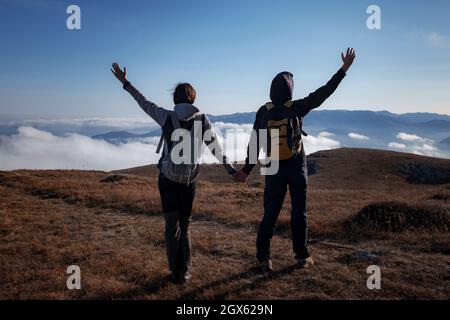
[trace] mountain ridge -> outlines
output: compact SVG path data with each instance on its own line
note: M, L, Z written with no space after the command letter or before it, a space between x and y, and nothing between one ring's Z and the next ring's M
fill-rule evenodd
M349 138L349 133L356 133L368 136L372 140L364 142L370 147L381 148L387 148L388 144L396 139L397 135L401 132L422 136L422 135L431 140L440 141L450 136L450 116L446 115L430 113L416 113L396 114L386 111L354 110L314 110L304 118L304 127L306 132L316 135L323 131L327 131L335 135L347 146L361 146L359 141ZM214 123L247 124L253 124L256 112L245 112L225 115L208 115L209 119ZM157 129L135 136L129 132L124 133L123 136L115 135L110 132L93 136L95 138L102 138L111 142L123 141L130 137L134 138L158 136L161 134L161 130Z

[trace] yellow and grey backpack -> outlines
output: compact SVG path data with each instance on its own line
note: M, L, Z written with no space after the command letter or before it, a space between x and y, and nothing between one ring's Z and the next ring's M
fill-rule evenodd
M303 145L301 135L307 135L302 129L302 119L296 116L292 109L293 103L292 101L288 101L282 105L275 105L270 102L265 105L268 112L268 116L267 127L270 140L270 145L268 151L268 155L272 161L285 160L292 158L296 154L301 153ZM278 146L278 152L276 152L276 146Z

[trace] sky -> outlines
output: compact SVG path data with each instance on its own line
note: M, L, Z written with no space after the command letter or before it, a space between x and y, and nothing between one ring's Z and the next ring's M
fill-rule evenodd
M397 113L416 112L432 112L450 114L450 24L448 20L450 0L376 1L305 1L293 0L267 1L263 0L225 1L192 0L178 1L114 1L0 0L0 119L10 114L67 117L139 117L145 115L112 75L110 65L114 61L127 67L129 80L149 99L166 108L172 107L171 92L177 82L190 82L196 87L198 97L196 104L204 113L217 114L254 111L268 100L270 82L278 72L287 70L294 74L296 98L301 98L325 83L341 67L340 52L350 45L358 51L356 61L336 93L324 103L322 109L344 109L387 110ZM72 3L81 8L81 30L68 30L66 26L67 8ZM369 30L366 25L367 6L377 4L381 10L381 30Z

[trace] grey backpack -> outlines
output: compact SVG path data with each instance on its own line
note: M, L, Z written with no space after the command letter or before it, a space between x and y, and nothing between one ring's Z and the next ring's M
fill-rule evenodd
M158 166L162 174L168 179L175 182L188 185L197 179L199 172L199 167L198 160L191 157L191 161L187 163L174 163L172 156L172 152L175 146L176 146L182 141L172 141L171 138L173 131L183 128L175 112L170 112L168 119L163 127L161 137L156 152L159 153L165 139L165 145L163 151L163 153ZM196 114L193 119L188 121L193 121L191 128L189 131L191 139L191 146L196 145L201 147L203 142L202 140L203 134L199 137L194 136L195 121L200 121L203 123L203 114ZM199 138L199 141L195 145L192 140ZM192 149L191 153L195 151Z

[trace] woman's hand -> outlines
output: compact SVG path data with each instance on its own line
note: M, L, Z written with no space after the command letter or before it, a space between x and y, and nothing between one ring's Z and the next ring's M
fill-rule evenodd
M343 62L342 70L343 69L346 73L352 64L356 56L355 50L352 48L348 48L345 55L343 54L345 53L341 53L341 57Z
M122 71L119 65L115 62L112 64L112 68L111 70L112 72L119 81L123 84L127 81L126 77L127 73L126 67L125 66L123 71Z

